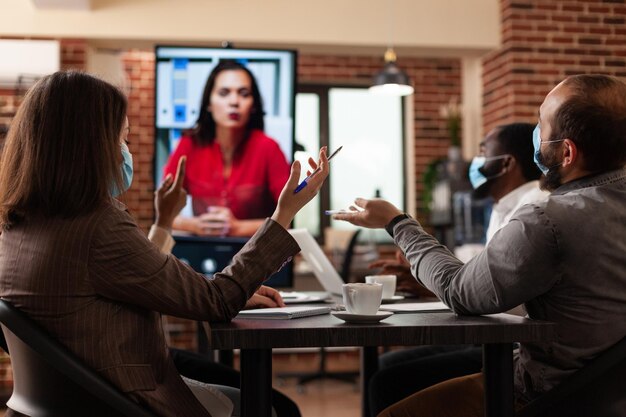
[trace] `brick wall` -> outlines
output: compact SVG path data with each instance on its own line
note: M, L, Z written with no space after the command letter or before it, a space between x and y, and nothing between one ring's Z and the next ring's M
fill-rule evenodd
M127 76L130 81L130 89L128 97L128 116L130 129L129 140L129 149L133 155L134 173L132 186L122 198L140 226L147 231L152 223L154 215L153 202L154 183L152 162L154 151L154 52L132 50L121 54Z
M545 96L556 84L569 75L584 73L601 73L626 78L626 2L622 0L581 0L571 1L525 0L501 0L502 24L502 47L485 58L483 71L484 95L483 119L485 132L499 124L520 121L536 122L538 109Z
M16 89L0 88L0 135L2 135L8 127L8 126L18 107L21 102L23 92L20 90L16 91Z

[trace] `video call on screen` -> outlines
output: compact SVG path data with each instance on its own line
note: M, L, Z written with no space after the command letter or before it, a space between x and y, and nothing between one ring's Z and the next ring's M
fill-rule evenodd
M161 181L163 167L169 155L175 148L183 132L194 126L198 116L203 89L211 71L222 59L235 60L245 65L253 74L258 84L264 107L265 133L277 141L287 160L291 162L293 158L296 55L294 51L282 50L258 50L165 46L156 46L156 110L155 125L156 129L155 154L155 185Z
M155 128L154 177L155 187L160 184L163 174L163 168L184 132L194 126L197 120L203 92L207 80L214 67L222 60L234 60L246 66L253 74L258 85L263 102L265 134L277 141L287 160L293 162L294 138L296 68L296 52L287 50L259 50L169 46L157 46L155 52L156 59L155 78L155 97L156 101ZM246 238L200 238L176 236L177 243L173 250L174 255L187 262L197 271L209 276L227 266L232 258L245 244ZM269 279L265 284L278 287L290 287L292 283L292 265L289 264ZM184 207L183 212L192 212L191 207Z

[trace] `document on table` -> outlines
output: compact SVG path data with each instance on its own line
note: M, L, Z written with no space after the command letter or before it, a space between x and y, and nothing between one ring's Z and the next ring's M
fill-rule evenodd
M391 311L395 313L403 313L424 312L451 311L443 302L440 301L436 302L408 303L387 304L381 305L380 310L387 311Z
M289 319L305 317L317 315L328 314L330 313L330 307L326 306L292 306L294 307L270 308L266 308L247 310L243 310L238 314L236 318L263 319Z
M329 298L329 294L321 292L310 293L304 292L290 292L280 291L280 294L285 304L293 304L316 303L314 302L320 303L324 301Z

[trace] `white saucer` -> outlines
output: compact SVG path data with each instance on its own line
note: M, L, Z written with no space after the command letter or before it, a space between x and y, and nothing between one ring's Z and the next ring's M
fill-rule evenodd
M381 303L385 304L386 303L392 303L401 300L405 299L405 297L401 295L395 295L390 298L383 298L381 302Z
M345 311L338 311L336 312L331 312L332 315L336 317L349 323L375 323L390 317L394 313L385 311L379 311L373 315L365 315L359 314L349 313Z

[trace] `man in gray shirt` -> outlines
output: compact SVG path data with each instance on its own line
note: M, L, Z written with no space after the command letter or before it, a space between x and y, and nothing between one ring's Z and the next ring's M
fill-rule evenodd
M558 322L557 340L549 343L521 344L515 363L515 390L517 402L523 403L553 388L626 335L626 131L626 85L616 78L600 75L579 75L566 78L547 95L539 111L539 122L534 133L535 161L545 175L543 186L552 192L547 201L523 206L513 216L510 222L496 233L483 252L465 264L456 259L447 249L424 231L420 224L386 201L357 199L354 204L365 210L349 214L337 214L334 218L367 227L386 227L410 263L414 275L458 314L486 314L502 312L524 302L530 318ZM437 410L437 415L483 415L482 376L477 374L444 382L417 393L383 411L379 416L430 415L428 410Z

